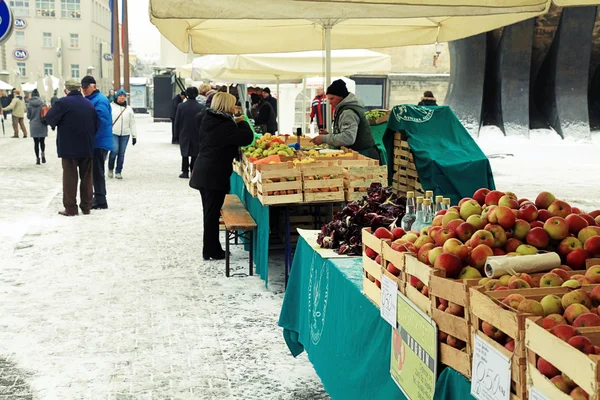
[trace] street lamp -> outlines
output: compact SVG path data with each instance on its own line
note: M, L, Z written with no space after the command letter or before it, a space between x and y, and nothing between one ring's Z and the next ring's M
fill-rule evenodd
M440 56L442 52L444 47L443 43L436 42L435 45L435 53L433 59L433 65L436 69L438 66L438 61Z

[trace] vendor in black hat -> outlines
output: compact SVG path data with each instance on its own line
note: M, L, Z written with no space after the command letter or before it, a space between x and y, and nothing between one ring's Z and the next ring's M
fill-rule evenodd
M333 132L330 133L323 129L320 129L320 135L314 138L312 142L318 145L325 143L337 147L344 146L356 151L367 157L380 160L380 156L375 144L369 123L365 115L365 109L362 101L352 93L349 92L344 81L339 78L329 86L326 93L328 99L328 103L336 109L333 121Z

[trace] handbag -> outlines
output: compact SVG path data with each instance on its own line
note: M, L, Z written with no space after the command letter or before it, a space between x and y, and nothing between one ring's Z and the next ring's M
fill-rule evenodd
M126 109L126 107L124 107L120 114L118 116L112 124L113 127L120 118Z

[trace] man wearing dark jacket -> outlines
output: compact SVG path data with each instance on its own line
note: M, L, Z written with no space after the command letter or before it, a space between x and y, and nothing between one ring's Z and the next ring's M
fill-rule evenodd
M198 114L204 111L206 107L195 100L198 95L198 89L194 87L187 87L186 92L187 100L179 105L177 109L175 121L175 128L179 135L179 142L182 159L182 173L178 176L187 180L193 169L194 164L199 151L199 144L200 140L199 127L197 121Z
M92 103L83 97L80 91L80 83L76 80L68 80L65 84L67 96L56 101L55 105L49 110L46 116L46 121L53 129L58 127L57 140L58 157L62 159L63 177L63 204L65 209L58 214L65 216L74 216L78 214L77 201L77 191L78 175L81 180L80 185L80 208L84 214L89 214L92 207L93 191L93 180L92 176L93 170L94 140L98 127L98 120L96 111Z
M273 109L276 117L278 108L277 103L277 99L271 96L271 92L269 88L265 87L262 92L262 95L265 100L269 102L269 103Z
M97 88L95 79L91 76L85 76L81 82L81 89L83 94L94 106L96 110L98 119L98 130L95 139L93 175L94 195L92 209L104 209L108 208L106 196L105 169L105 164L109 151L113 151L112 118L112 110L109 102L105 95L100 92Z
M257 113L255 119L255 125L261 128L263 134L268 133L275 134L277 131L277 116L268 100L262 97L257 107Z
M171 109L171 113L170 117L172 124L172 144L179 144L179 134L176 130L175 124L175 120L178 107L185 99L185 92L183 91L178 94L172 99Z

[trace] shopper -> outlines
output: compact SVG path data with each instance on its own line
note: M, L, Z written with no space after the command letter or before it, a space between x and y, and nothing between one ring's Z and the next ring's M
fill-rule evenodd
M236 100L233 95L226 93L218 93L213 98L211 108L207 109L200 126L201 138L198 155L190 182L191 187L199 190L202 198L204 232L202 253L204 260L215 259L224 259L225 255L219 240L219 221L220 211L226 195L230 189L230 176L232 172L232 161L239 153L239 146L249 145L253 140L253 132L243 116L235 118L233 116Z
M337 147L344 146L356 151L367 157L380 160L379 150L376 147L369 123L365 115L365 109L362 101L358 97L347 90L346 84L343 80L339 79L331 84L327 90L328 103L337 108L335 114L333 121L333 131L330 135L325 129L320 129L320 134L311 141L317 145L324 143Z
M272 107L275 114L276 117L278 108L277 99L271 96L271 92L269 88L265 87L262 92L262 95L265 100L267 100Z
M26 107L22 97L20 91L15 89L13 92L13 97L9 105L2 110L3 112L12 111L12 122L14 133L13 138L19 138L19 125L23 133L23 137L26 138L28 133L24 121Z
M186 94L188 100L180 104L177 111L175 121L175 128L179 135L179 142L182 159L181 169L182 171L178 178L189 179L189 173L191 173L194 167L194 163L198 154L199 148L200 137L197 120L198 114L204 111L206 107L200 104L195 100L198 95L198 89L194 87L187 87Z
M115 98L115 93L114 89L110 89L107 98L111 104L115 101L116 97Z
M29 121L31 137L34 139L34 149L36 157L36 164L40 166L40 149L41 151L41 163L46 163L45 152L45 139L48 135L48 130L47 123L42 120L41 114L44 104L40 97L37 89L33 89L31 96L31 99L28 104L27 109L27 117Z
M310 121L312 125L315 117L317 118L317 125L320 130L326 127L327 123L326 117L327 117L326 111L327 104L326 100L325 93L322 87L318 87L316 91L316 97L312 101L311 108Z
M93 176L94 138L98 129L98 120L96 111L92 103L84 98L80 90L80 83L76 80L68 80L65 84L65 91L66 97L59 99L46 115L46 122L53 128L58 127L57 140L58 157L62 159L63 175L63 204L65 209L58 214L65 216L74 216L78 214L77 201L77 193L78 175L80 180L80 208L83 214L89 214L92 207L93 189Z
M10 103L11 100L6 92L7 91L2 90L0 94L0 106L3 108L7 107ZM7 118L8 114L10 114L10 112L3 112L2 115L5 121Z
M125 153L131 135L132 138L132 145L136 145L137 140L136 133L136 127L133 109L127 103L127 93L123 90L118 90L115 95L115 99L111 104L112 118L113 150L109 153L108 170L108 174L109 178L122 179L122 172ZM112 174L115 167L116 160L116 173Z
M425 91L423 96L421 100L418 104L420 106L437 106L437 103L435 98L432 92L430 91Z
M171 112L170 117L172 124L172 144L178 144L179 140L178 133L175 128L175 119L178 106L184 101L185 97L185 92L178 93L172 100L171 107Z
M105 171L105 163L107 158L108 152L113 149L112 126L112 113L110 104L107 98L97 89L94 77L90 76L85 76L81 82L81 89L84 96L91 101L96 110L98 119L98 130L95 139L93 170L94 195L92 209L107 209L108 207L106 196Z
M206 107L207 96L211 89L211 86L208 84L200 84L198 90L199 93L196 99L198 103Z
M275 112L269 102L266 98L262 97L259 102L257 109L257 113L255 119L255 126L259 127L263 134L269 132L267 133L275 134L277 131L277 120Z
M58 90L54 90L53 96L51 98L51 106L54 106L55 102L58 100L57 91Z
M217 92L217 90L211 87L211 88L206 94L206 106L207 108L211 106L211 103L214 96Z

